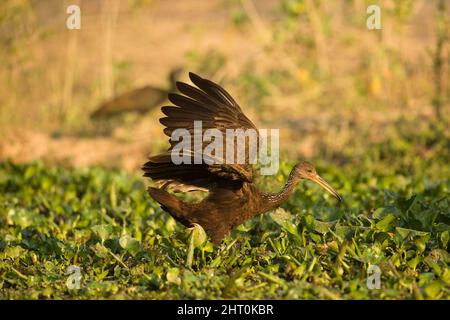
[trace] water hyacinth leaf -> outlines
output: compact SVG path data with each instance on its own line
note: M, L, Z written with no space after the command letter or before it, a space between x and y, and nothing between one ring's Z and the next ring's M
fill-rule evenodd
M171 217L168 219L167 219L164 225L165 230L169 233L173 233L175 229L176 225L176 220Z
M180 285L181 281L179 268L175 268L170 268L167 273L166 276L167 281L170 283L177 284L175 285Z
M425 286L425 292L429 298L434 299L438 296L440 292L443 287L443 283L441 281L437 280L436 281L432 281L432 282Z
M413 216L415 220L419 221L421 225L421 229L430 230L430 229L437 217L438 213L438 211L433 209L429 209L425 210L421 210L415 211L416 210L411 210Z
M307 229L312 231L314 230L315 220L311 215L307 215L302 217L302 222L305 226Z
M349 226L345 226L341 225L338 223L335 227L335 231L337 236L338 236L342 239L346 239L351 237L354 233L356 229L356 228Z
M208 242L206 242L202 248L203 251L206 252L210 252L208 253L214 252L214 247L212 243Z
M94 246L91 246L91 248L97 256L101 258L105 258L108 254L108 252L109 250L103 245L97 242Z
M312 240L316 243L322 243L322 237L320 235L312 233L310 236Z
M424 252L426 247L426 244L429 239L429 235L425 235L427 236L415 237L414 241L419 252Z
M396 232L402 239L418 237L424 237L428 235L429 235L429 233L424 231L421 231L410 229L398 227L396 227L395 230Z
M443 273L441 277L442 280L448 285L450 285L450 268L447 268Z
M3 257L13 259L17 258L21 256L25 250L22 247L18 246L9 246L8 248L7 246L3 253ZM0 257L2 256L0 253Z
M382 207L384 208L379 208L374 211L372 215L373 218L377 219L381 219L387 214L386 210L387 212L386 208Z
M417 256L407 262L408 266L414 270L415 270L417 266L420 262L423 259L419 256Z
M16 209L11 209L8 211L7 218L8 224L15 225L17 225L23 228L25 228L33 224L33 215L31 211L29 211L22 209L14 210Z
M383 219L376 223L376 228L382 231L386 232L390 230L391 228L391 227L396 219L396 217L392 214L387 214Z
M404 213L411 209L411 208L415 202L417 195L413 195L412 197L408 199L401 197L397 197L396 200L396 204L399 209Z
M119 239L119 243L121 247L134 256L139 252L140 248L140 244L138 240L126 234L125 234Z
M103 224L99 225L96 225L91 228L93 232L97 234L100 238L102 243L110 238L113 232L113 228L111 225L107 224Z
M380 220L387 216L388 214L392 214L397 217L398 216L401 214L401 211L397 208L393 206L387 206L385 207L379 208L375 210L372 214L372 217L375 219L380 219Z
M294 223L295 219L295 217L286 211L282 208L278 208L275 210L270 212L270 216L275 223L276 223L288 232L293 235L298 236L298 232L296 224Z
M316 220L314 222L314 230L319 233L324 234L326 234L333 225L335 223L331 222L327 222Z

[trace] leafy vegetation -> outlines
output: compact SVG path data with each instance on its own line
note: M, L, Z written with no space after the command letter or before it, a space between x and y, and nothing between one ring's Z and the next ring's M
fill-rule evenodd
M220 246L214 247L211 242L196 241L193 252L189 230L178 224L146 195L143 178L119 171L107 171L98 168L80 169L49 168L39 163L20 166L6 161L0 165L0 298L190 298L260 298L297 299L301 298L354 299L380 298L384 299L415 298L448 299L450 295L449 243L450 235L450 207L448 170L444 162L448 154L448 140L441 138L434 149L435 165L429 166L423 161L407 165L412 158L398 156L412 151L414 144L403 141L401 151L388 143L372 147L355 167L355 160L336 167L319 161L319 170L343 195L345 203L341 206L313 184L304 183L281 209L258 217L237 228ZM278 177L264 177L265 188L277 188L286 177L292 164L282 163ZM82 276L80 289L67 289L68 269L71 264L80 267ZM379 266L381 273L381 289L367 288L368 267ZM385 153L377 162L369 161L374 154Z

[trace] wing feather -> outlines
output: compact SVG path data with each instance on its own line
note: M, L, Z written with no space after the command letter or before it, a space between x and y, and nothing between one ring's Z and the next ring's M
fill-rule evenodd
M170 93L168 98L175 106L164 106L161 110L165 116L160 119L161 124L165 125L164 132L170 139L175 129L187 129L191 135L191 146L193 146L196 132L194 130L194 121L202 121L202 134L209 129L219 129L224 135L227 129L253 129L258 134L256 127L243 113L240 107L228 92L219 85L209 80L203 78L193 73L189 73L190 80L198 88L182 82L176 82L177 87L181 94ZM192 164L174 164L171 158L171 151L178 141L169 140L171 146L166 153L151 157L143 168L146 176L151 178L166 187L181 191L196 189L205 190L211 190L215 186L229 183L234 185L239 181L251 182L253 178L253 170L247 156L244 164L226 163L225 157L221 158L217 156L215 164L208 164L204 162L200 164L194 164L194 150L189 150ZM211 142L205 141L202 146L202 150ZM223 150L227 150L225 144Z

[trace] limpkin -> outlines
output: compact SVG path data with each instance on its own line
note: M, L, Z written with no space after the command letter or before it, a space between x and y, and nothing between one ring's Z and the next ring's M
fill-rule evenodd
M253 166L249 163L239 164L208 164L204 162L197 164L173 164L171 157L171 151L176 143L169 139L171 146L167 152L150 157L143 167L144 175L161 184L162 188L148 187L148 194L160 204L161 208L171 214L173 218L187 227L191 227L195 224L202 226L211 239L213 243L218 244L227 236L234 227L257 215L279 207L293 192L301 179L306 179L316 182L340 201L341 197L324 179L319 176L311 163L302 161L295 165L290 173L284 188L279 193L268 193L258 190L254 182ZM176 86L183 95L171 93L167 96L174 106L164 106L161 110L166 116L159 120L165 126L164 133L171 138L173 130L183 128L192 132L194 121L202 121L204 131L213 127L223 132L227 129L256 129L252 121L245 116L240 107L227 91L217 84L193 73L189 73L190 80L196 87L177 81ZM172 193L167 192L167 189L177 192L185 192L195 190L205 190L209 193L202 201L195 203L188 203L181 200Z
M111 99L103 103L91 114L91 118L95 120L111 118L131 112L134 112L142 114L146 113L161 105L167 98L167 94L175 89L174 85L178 77L182 70L181 68L176 68L169 73L169 80L170 84L168 88L156 87L148 85L126 92Z

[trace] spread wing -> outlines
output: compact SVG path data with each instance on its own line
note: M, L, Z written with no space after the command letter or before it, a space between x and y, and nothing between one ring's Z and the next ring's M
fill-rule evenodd
M204 190L209 190L214 186L221 185L225 183L234 184L245 181L251 182L253 178L253 170L249 153L250 138L257 144L259 138L257 128L243 113L240 107L227 91L217 84L209 80L204 79L193 73L189 73L190 78L195 87L185 83L177 82L177 88L184 95L173 93L169 94L169 100L175 105L162 107L162 112L166 115L159 121L165 126L164 133L169 137L170 147L166 153L150 157L148 162L143 167L146 176L175 191ZM189 140L185 141L183 136L184 155L191 160L180 164L173 163L172 154L179 143L177 139L173 140L173 132L178 129L189 134ZM232 145L227 145L227 129L241 129L241 133L251 132L254 136L244 135L245 148L238 148L237 137ZM216 142L215 138L207 139L202 139L208 129L215 129L216 133L222 133L222 141L218 140L216 146L221 145L220 152L215 151L207 154L204 149L212 142ZM227 156L228 148L233 148L232 156ZM201 121L201 130L199 126L197 121ZM196 157L202 160L196 162Z

